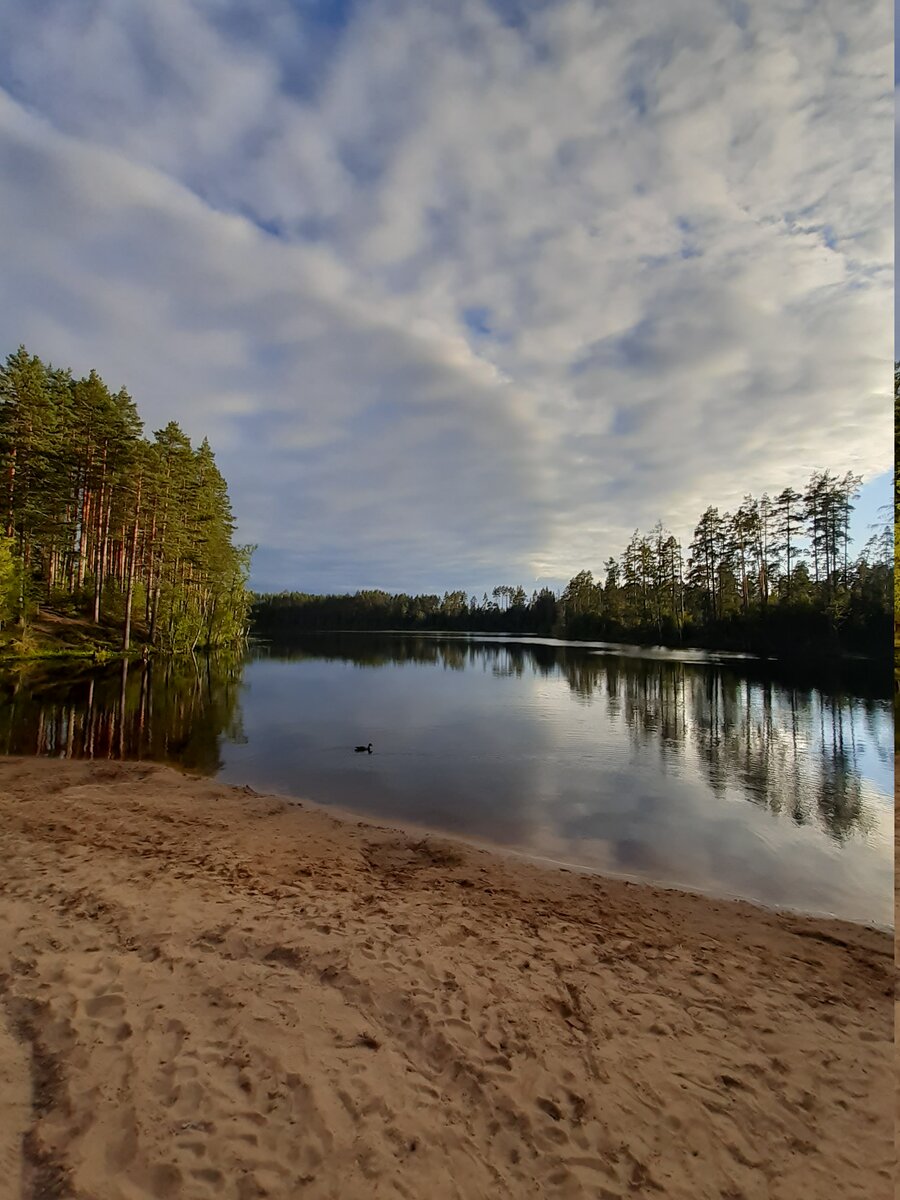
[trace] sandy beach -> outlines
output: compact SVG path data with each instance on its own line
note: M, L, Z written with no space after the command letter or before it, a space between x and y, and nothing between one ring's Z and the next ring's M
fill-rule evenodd
M288 1197L314 1200L657 1196L683 1200L801 1200L894 1195L893 941L880 931L532 865L437 837L422 837L183 775L159 765L0 760L0 1196L89 1200Z

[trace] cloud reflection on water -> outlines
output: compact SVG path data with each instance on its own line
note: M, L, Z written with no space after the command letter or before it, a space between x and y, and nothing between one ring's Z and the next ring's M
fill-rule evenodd
M218 660L6 680L0 711L0 748L12 753L167 759L224 779L331 803L384 819L419 824L587 867L889 924L892 892L891 714L889 700L779 680L768 663L708 661L649 653L598 654L591 648L549 642L349 634L308 637L289 648L255 648L246 663ZM371 739L377 753L361 762L348 750Z

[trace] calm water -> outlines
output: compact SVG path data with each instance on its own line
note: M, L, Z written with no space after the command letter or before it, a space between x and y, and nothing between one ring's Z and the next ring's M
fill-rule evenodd
M852 694L833 684L816 688L773 676L774 667L740 659L714 659L697 652L660 652L530 641L349 634L308 637L288 649L257 647L242 661L198 661L10 678L0 681L0 752L162 759L234 782L350 808L381 819L410 822L595 869L888 925L892 923L893 729L889 691L861 675ZM376 752L357 756L352 746L371 741Z

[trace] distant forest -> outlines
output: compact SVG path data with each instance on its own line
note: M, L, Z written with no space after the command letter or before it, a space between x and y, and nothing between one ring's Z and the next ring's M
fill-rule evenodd
M747 496L733 514L709 506L698 521L687 549L659 522L645 534L636 531L620 556L606 559L600 579L587 569L577 573L560 593L545 588L528 595L521 586L500 585L480 598L456 590L439 596L360 591L352 595L313 595L296 592L255 596L251 612L256 634L282 637L311 630L440 630L521 633L568 638L701 646L779 653L851 652L887 655L892 621L894 541L888 519L854 558L850 552L850 516L861 482L859 476L819 471L801 489L787 488L773 498Z
M77 380L69 370L47 365L21 347L0 367L0 625L25 626L38 603L121 629L121 648L128 650L135 635L163 651L176 652L231 643L246 633L249 598L245 588L252 549L233 544L234 523L227 488L206 438L196 449L174 421L145 439L135 403L124 389L112 393L95 371Z

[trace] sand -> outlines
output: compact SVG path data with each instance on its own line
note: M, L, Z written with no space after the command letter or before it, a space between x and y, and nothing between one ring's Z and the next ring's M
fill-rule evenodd
M9 759L0 763L0 1195L95 1200L192 1197L364 1198L655 1197L727 1200L887 1197L893 1194L892 943L886 934L845 923L771 913L761 908L540 867L432 836L418 837L149 765Z

